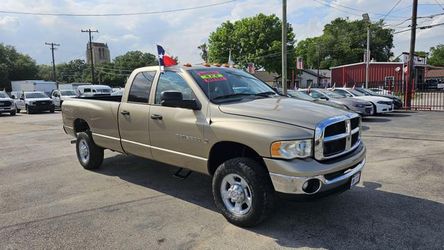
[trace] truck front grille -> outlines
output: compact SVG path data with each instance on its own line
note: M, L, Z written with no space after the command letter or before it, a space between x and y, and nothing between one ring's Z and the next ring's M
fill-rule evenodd
M35 104L39 106L48 105L50 105L51 102L49 101L36 101Z
M319 123L316 128L315 135L315 158L318 160L325 160L340 156L355 149L360 143L360 129L361 119L359 115L350 113L346 115L333 117Z
M10 101L0 101L0 107L7 107L11 106L12 102Z

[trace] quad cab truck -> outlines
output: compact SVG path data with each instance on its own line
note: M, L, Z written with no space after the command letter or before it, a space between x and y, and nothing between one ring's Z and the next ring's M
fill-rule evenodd
M272 213L276 195L281 194L293 196L319 196L346 190L358 183L365 163L366 150L361 138L361 121L358 114L347 111L279 95L270 86L244 71L231 68L184 65L166 68L164 72L157 67L146 67L134 70L128 80L122 96L104 96L67 99L62 105L63 127L66 133L75 137L77 157L83 168L92 170L101 167L105 149L150 159L212 176L212 191L216 206L228 221L239 226L253 226L261 222Z

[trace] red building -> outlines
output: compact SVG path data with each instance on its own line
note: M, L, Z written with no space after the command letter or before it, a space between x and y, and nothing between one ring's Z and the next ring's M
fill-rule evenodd
M384 83L385 87L388 83L401 82L407 77L407 73L402 70L407 67L407 66L401 62L369 62L369 86L380 86ZM347 86L360 85L365 84L366 66L365 62L343 65L331 68L331 82L337 86L343 86L345 83ZM421 75L418 80L423 81L423 69Z

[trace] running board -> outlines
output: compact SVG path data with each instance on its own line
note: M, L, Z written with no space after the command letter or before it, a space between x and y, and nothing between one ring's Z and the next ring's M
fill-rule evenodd
M175 173L173 176L177 178L182 179L182 180L187 178L192 172L191 170L186 170L183 168L179 168ZM184 171L188 171L184 174L182 172Z

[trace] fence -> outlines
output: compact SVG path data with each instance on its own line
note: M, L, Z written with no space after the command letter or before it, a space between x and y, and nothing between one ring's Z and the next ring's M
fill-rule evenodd
M414 84L414 85L410 94L411 100L410 108L406 105L408 96L406 94L405 84L401 81L392 81L388 81L380 82L369 82L369 88L377 89L379 93L384 94L391 94L400 97L403 102L405 108L415 110L423 110L444 111L444 83L431 82Z

